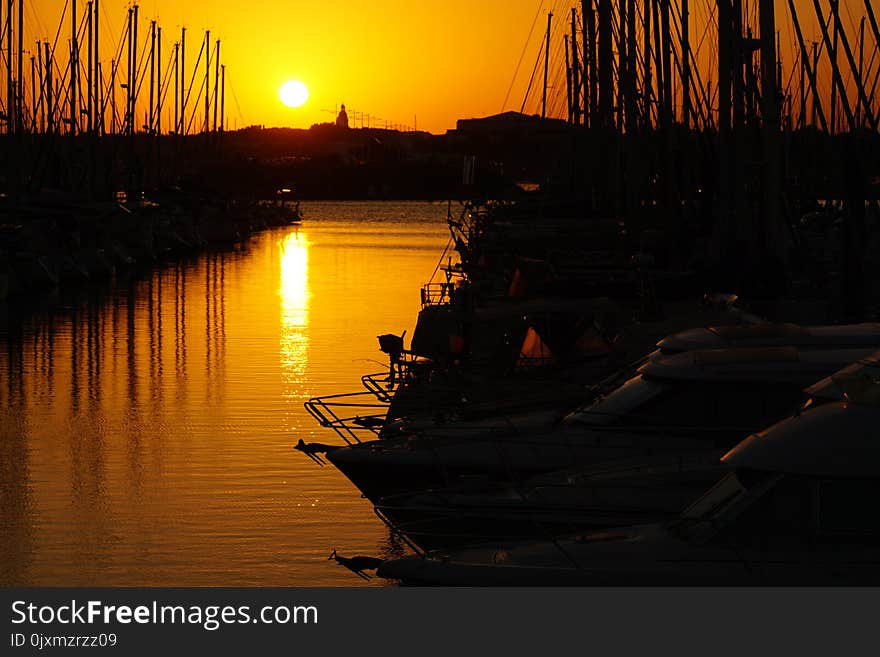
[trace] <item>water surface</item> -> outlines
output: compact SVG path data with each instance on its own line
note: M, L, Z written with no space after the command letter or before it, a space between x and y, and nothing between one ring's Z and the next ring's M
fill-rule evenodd
M327 559L329 553L383 555L400 549L354 488L333 466L319 467L291 448L298 438L334 443L335 435L317 426L302 406L312 395L361 390L360 375L385 367L375 336L408 329L411 335L419 305L419 286L430 277L447 240L445 203L306 203L303 226L259 233L234 251L207 254L83 292L59 292L37 308L0 307L0 585L361 585L362 581Z

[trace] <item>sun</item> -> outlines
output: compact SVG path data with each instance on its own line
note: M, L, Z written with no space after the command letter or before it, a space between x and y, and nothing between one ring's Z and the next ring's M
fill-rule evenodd
M282 102L286 107L294 108L302 106L307 100L309 96L308 90L305 84L298 80L291 80L284 83L281 87L279 93Z

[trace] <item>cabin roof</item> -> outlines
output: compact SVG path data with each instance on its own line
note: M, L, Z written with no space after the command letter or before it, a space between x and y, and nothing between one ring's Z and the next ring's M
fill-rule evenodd
M666 337L659 342L658 346L666 352L679 352L692 350L731 347L793 346L836 347L880 346L880 323L863 323L859 324L805 327L794 324L739 325L689 329Z
M880 420L880 408L840 402L821 406L780 422L745 439L723 457L721 461L732 467L810 476L839 478L880 477L880 436L877 431Z
M805 386L873 353L875 348L845 348L814 350L805 350L792 347L765 347L761 348L734 348L692 351L657 357L644 364L638 371L642 374L655 379L703 381L742 381L775 383L789 383L802 381Z

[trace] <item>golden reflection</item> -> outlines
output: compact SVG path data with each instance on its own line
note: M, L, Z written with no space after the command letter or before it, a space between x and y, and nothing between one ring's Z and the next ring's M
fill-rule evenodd
M285 387L284 396L289 399L301 400L304 395L302 387L305 383L305 372L308 356L308 344L309 304L310 294L308 276L308 251L309 243L304 232L299 229L284 237L281 243L280 290L281 327L280 338L280 364Z

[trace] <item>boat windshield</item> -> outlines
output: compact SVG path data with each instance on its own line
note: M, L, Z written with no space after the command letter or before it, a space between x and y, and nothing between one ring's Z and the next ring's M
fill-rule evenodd
M565 422L577 424L605 425L614 423L621 417L630 413L668 389L668 385L645 377L641 375L637 375L609 394L597 400L585 408L577 410L566 417Z
M739 470L728 474L700 498L684 510L677 519L668 525L670 533L684 539L694 539L708 531L712 532L734 516L754 499L764 494L782 475L748 470Z

